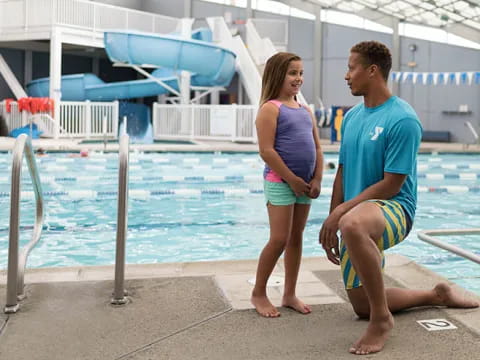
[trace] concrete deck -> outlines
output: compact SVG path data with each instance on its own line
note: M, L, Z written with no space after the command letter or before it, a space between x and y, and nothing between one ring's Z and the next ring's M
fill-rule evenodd
M113 307L109 302L113 289L113 266L72 268L55 268L28 270L26 276L26 297L18 313L11 315L0 314L0 359L16 360L35 359L127 359L131 360L150 359L351 359L355 356L348 353L348 347L361 333L368 323L356 319L346 299L338 268L322 257L303 259L297 293L314 308L311 315L301 315L285 308L280 309L282 316L276 319L266 319L258 316L248 301L252 287L250 281L255 275L256 261L203 262L127 266L127 287L130 303L120 307ZM466 310L435 308L421 308L395 315L396 325L384 351L378 355L370 355L365 358L398 359L471 359L479 351L480 333L480 309ZM386 280L389 285L429 288L439 281L440 277L399 255L388 255L387 259ZM447 319L458 329L436 331L428 331L416 322L430 319ZM281 281L269 287L269 295L278 306L282 289ZM5 289L6 275L4 270L0 275L0 303L5 305ZM273 280L282 280L284 273L283 265L279 263L274 271ZM467 296L476 296L461 289Z

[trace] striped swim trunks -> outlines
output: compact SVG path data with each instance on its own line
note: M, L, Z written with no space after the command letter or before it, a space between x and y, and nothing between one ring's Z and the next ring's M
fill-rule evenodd
M399 243L406 238L412 226L411 221L406 214L402 207L397 201L391 200L370 200L370 201L381 208L385 219L385 229L383 235L377 242L377 246L379 249L382 256L382 269L384 268L385 262L383 251ZM340 255L341 267L345 288L348 289L356 288L361 286L360 280L351 263L345 244L342 239L340 246Z

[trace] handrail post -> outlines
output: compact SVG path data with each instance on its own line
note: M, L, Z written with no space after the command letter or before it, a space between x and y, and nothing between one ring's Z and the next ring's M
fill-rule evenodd
M115 273L114 290L113 297L111 300L111 304L116 305L125 305L128 301L126 297L127 293L124 287L125 267L125 244L127 235L128 221L128 177L129 155L129 136L125 134L120 137L119 146L119 181L118 200L117 223L116 250Z
M43 198L41 185L31 143L29 138L26 134L22 134L16 139L13 151L11 185L9 240L8 263L6 304L4 310L5 313L16 313L19 307L18 300L24 298L24 274L27 258L29 253L40 239L43 225ZM26 154L26 158L34 189L36 204L36 211L35 222L31 241L23 248L21 254L19 254L19 228L21 176L22 164L24 154Z

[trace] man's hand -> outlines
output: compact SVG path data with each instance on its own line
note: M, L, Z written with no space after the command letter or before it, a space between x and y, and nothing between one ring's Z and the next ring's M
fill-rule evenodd
M307 194L307 196L313 199L317 199L320 194L321 188L321 180L313 179L312 179L309 184L310 186L310 190Z
M301 178L297 176L296 176L291 180L287 182L295 194L297 196L301 196L305 194L308 194L310 190L310 184L308 184Z
M319 236L319 242L322 246L326 253L328 260L335 264L339 266L340 262L339 242L337 232L339 228L338 224L341 217L338 212L334 210L327 218L324 222L320 231Z

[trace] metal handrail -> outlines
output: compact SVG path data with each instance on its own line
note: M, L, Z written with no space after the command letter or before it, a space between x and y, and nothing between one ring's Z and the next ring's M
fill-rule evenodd
M466 121L465 124L470 131L473 135L475 140L475 142L480 143L480 138L478 134L470 121Z
M125 296L127 293L124 287L125 267L125 246L127 234L128 216L128 179L129 157L129 137L127 133L120 136L119 145L119 177L118 200L117 223L116 248L115 276L113 297L110 304L119 305L127 304L127 299Z
M434 235L439 235L443 236L450 235L473 235L480 234L480 228L473 228L469 229L462 229L440 230L427 230L421 231L417 233L418 238L423 241L451 252L474 262L480 265L480 256L472 252L465 250L454 245L444 243L433 236Z
M6 305L4 309L4 313L15 313L19 307L18 301L24 298L24 273L28 255L40 238L43 225L43 195L40 180L30 139L26 134L22 134L17 138L14 146L12 160L10 214L9 239L8 262L7 287ZM24 155L25 155L30 175L32 180L36 204L36 214L34 227L31 241L24 247L19 256L19 221L20 211L19 207L20 203L21 176L22 164Z

